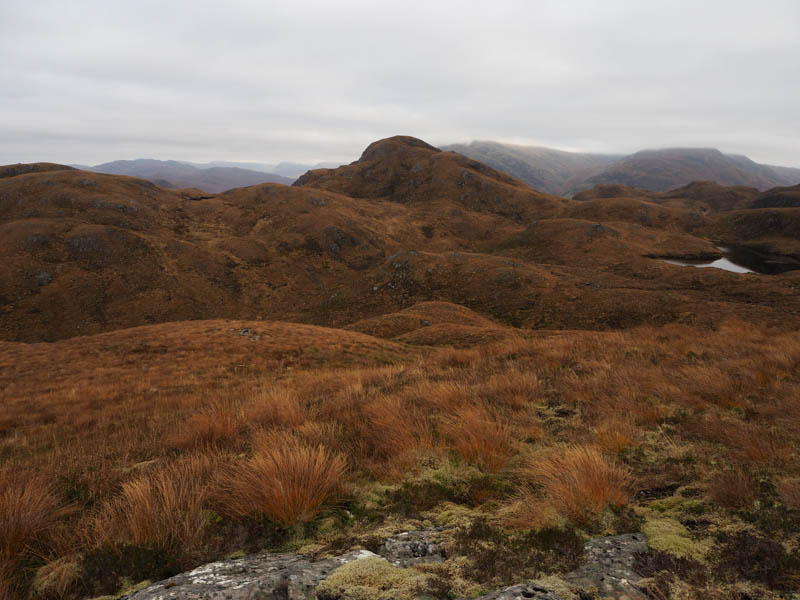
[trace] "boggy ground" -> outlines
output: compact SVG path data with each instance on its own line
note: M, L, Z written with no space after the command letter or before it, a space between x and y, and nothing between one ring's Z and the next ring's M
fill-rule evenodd
M544 576L565 595L570 587L556 576L576 567L582 539L606 534L644 532L650 547L637 564L651 598L775 598L798 590L800 562L797 545L800 514L800 473L795 458L800 432L800 338L794 333L730 320L715 328L677 324L612 332L568 331L535 332L503 326L454 304L424 303L402 312L352 325L353 331L272 322L210 321L156 325L45 344L0 342L3 417L0 427L0 528L4 532L0 568L5 598L81 598L117 593L127 585L162 578L211 559L269 548L331 557L401 531L439 526L448 552L444 564L416 567L411 591L440 597L467 595Z

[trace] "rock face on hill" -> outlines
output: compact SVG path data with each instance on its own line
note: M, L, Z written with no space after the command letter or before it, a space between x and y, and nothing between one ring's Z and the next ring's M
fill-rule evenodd
M691 318L712 321L735 315L762 320L794 318L800 308L791 273L769 281L711 270L689 272L647 256L718 256L714 242L761 243L793 255L798 207L718 212L759 198L756 190L699 184L664 194L613 187L572 200L537 192L516 179L459 154L439 150L415 138L396 137L372 143L355 163L338 168L309 171L292 186L264 184L218 194L165 189L145 180L41 165L0 168L9 175L0 179L0 340L47 341L160 322L215 318L287 320L338 327L400 310L427 300L459 304L499 322L529 328L607 328ZM712 289L716 303L707 302Z

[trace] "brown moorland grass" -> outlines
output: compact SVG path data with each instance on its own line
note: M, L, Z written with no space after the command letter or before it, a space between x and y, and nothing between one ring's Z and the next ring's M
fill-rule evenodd
M792 459L800 441L800 339L796 333L731 322L716 330L686 325L638 328L622 332L570 332L510 340L468 349L411 348L350 332L284 324L250 323L266 337L252 342L233 324L216 321L154 326L47 345L0 344L0 400L5 409L0 441L3 472L30 481L52 474L46 486L47 515L59 515L58 507L73 505L75 514L59 516L25 544L6 551L6 564L24 562L32 567L5 588L22 589L38 567L65 572L96 551L97 527L116 530L113 545L180 547L182 566L238 550L236 535L208 547L200 514L221 525L258 528L263 521L315 523L319 510L345 490L350 508L366 503L374 511L389 511L401 499L410 511L433 491L445 502L492 503L500 510L511 507L519 496L556 507L563 516L580 524L608 505L625 502L645 511L652 490L686 488L699 496L716 521L736 522L738 511L724 494L763 496L757 481L716 481L715 474L735 469L757 471L760 481L772 480L787 505L795 502L798 467ZM434 487L424 483L430 468L446 464L457 454L488 472L493 482L474 494L468 481L452 481L478 469L455 464L438 472ZM269 497L262 484L281 473L293 473L280 493ZM369 491L377 484L394 491L394 504L381 505ZM197 416L215 414L222 434L206 435L207 427ZM791 524L769 534L789 543ZM17 513L38 532L36 513ZM197 473L209 487L192 486L189 473ZM302 349L310 343L330 359ZM520 472L508 467L533 457ZM752 502L746 510L757 511L769 503ZM168 533L164 537L149 528L157 523ZM321 496L316 481L320 475L327 488ZM706 380L716 385L700 393ZM704 534L713 543L713 528Z
M441 431L446 441L446 445L455 448L466 461L490 473L496 473L502 470L515 452L511 442L511 430L507 422L490 409L480 406L468 405L457 408L452 414L446 416L441 426Z
M199 454L177 460L165 466L155 468L123 483L121 492L104 506L94 523L94 538L98 546L108 543L121 545L130 544L190 556L199 552L206 540L208 517L205 510L214 476L222 462L217 455Z
M0 598L14 598L13 586L20 578L19 568L22 560L46 551L58 522L70 512L71 508L64 505L53 484L43 475L28 477L6 471L0 473L0 564Z
M522 474L525 479L543 488L547 499L561 515L579 524L585 524L609 506L621 506L629 501L633 483L629 470L616 464L605 456L599 449L589 446L571 446L564 448L555 448L543 455L531 457L523 468Z
M229 474L223 475L219 484L219 498L226 511L237 517L269 518L287 526L310 521L322 505L343 488L347 471L347 463L343 456L320 445L313 446L292 433L280 432L258 434L254 440L253 456L232 468Z

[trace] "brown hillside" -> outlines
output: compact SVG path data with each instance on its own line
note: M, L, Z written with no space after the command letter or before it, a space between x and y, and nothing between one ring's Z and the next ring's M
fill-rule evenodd
M74 170L73 167L52 163L41 162L37 163L22 164L24 163L0 166L0 179L9 177L13 177L29 173L35 173L66 170Z
M461 208L484 212L494 212L519 222L532 218L557 214L566 203L565 199L536 192L512 177L454 152L443 152L415 138L397 136L375 142L369 146L355 163L336 169L322 169L308 172L296 181L294 185L326 189L359 198L381 198L400 203L435 203L442 199L453 201Z
M393 138L372 144L358 162L338 169L309 172L296 187L268 184L212 195L190 190L165 190L143 180L68 170L25 174L0 180L0 339L37 342L160 322L218 318L287 320L338 326L401 310L419 302L435 300L457 303L503 323L527 327L619 327L638 323L696 319L712 323L728 314L765 320L794 319L799 307L792 274L769 278L693 270L669 265L645 256L718 256L711 240L763 238L765 234L755 227L740 230L689 210L660 206L642 198L575 201L539 194L513 179L457 154L439 151L416 139ZM774 234L789 245L795 230L780 225Z

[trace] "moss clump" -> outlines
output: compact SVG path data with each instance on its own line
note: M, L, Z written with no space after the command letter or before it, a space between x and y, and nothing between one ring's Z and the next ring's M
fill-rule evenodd
M664 518L647 520L642 527L642 531L648 537L648 544L652 549L664 552L683 558L691 559L703 562L710 548L710 543L706 541L698 541L693 539L687 529L676 520Z
M679 496L670 496L651 502L648 506L648 508L665 516L673 517L677 518L684 515L692 515L696 516L705 512L705 506L702 501L692 498L687 498Z
M316 593L320 600L412 600L423 595L441 597L446 596L447 588L443 581L433 576L424 574L414 569L405 569L393 566L383 558L369 557L350 562L338 568L317 587Z

